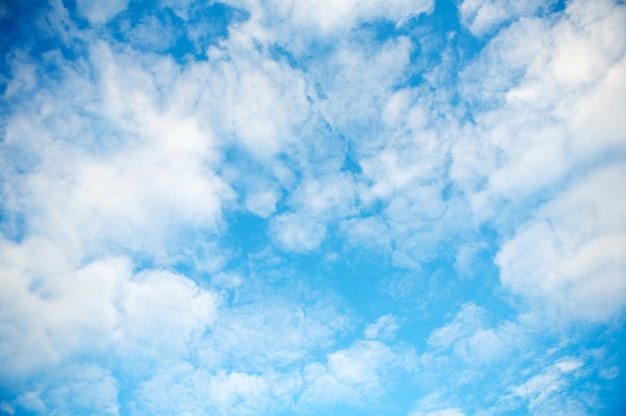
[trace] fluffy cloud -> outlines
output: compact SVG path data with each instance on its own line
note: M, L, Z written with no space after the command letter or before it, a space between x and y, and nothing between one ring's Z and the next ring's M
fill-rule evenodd
M480 218L489 217L502 199L518 206L560 184L582 163L587 167L602 162L605 152L623 148L618 132L623 121L618 115L623 107L623 60L626 44L622 41L626 12L623 6L605 2L592 6L585 2L571 2L561 19L552 24L544 19L526 19L512 24L497 35L482 52L478 59L464 70L462 87L466 98L484 109L473 114L476 125L466 129L472 139L457 142L453 149L453 178L464 183L469 172L478 176L474 180L479 188L471 200ZM588 60L588 54L576 55L573 49L601 51L602 58ZM602 116L596 111L603 107ZM485 77L484 70L492 71ZM599 130L598 125L607 125Z
M188 343L192 341L190 337L195 330L201 333L216 319L217 298L213 293L200 289L188 278L167 272L147 271L134 276L127 284L119 301L123 315L123 320L116 333L123 353L135 354L140 350L143 359L148 359L156 353L168 356L185 355Z
M326 233L326 227L324 224L304 215L296 214L285 214L275 218L272 222L270 227L273 238L280 246L289 251L304 252L317 249L324 240Z
M626 283L621 277L626 266L626 223L622 214L626 208L626 180L626 172L620 164L598 169L580 180L575 182L564 192L538 210L533 219L522 226L511 240L505 243L495 260L501 268L502 283L516 292L530 297L535 300L542 299L558 307L563 316L593 320L606 320L626 306Z
M70 64L63 67L62 80L54 94L40 94L7 121L5 150L27 155L38 162L23 175L14 175L5 169L4 194L13 203L8 207L17 210L27 217L28 232L45 235L49 238L63 240L65 245L73 245L73 252L87 254L102 244L112 243L134 250L164 251L164 239L174 225L187 223L213 230L220 221L222 201L232 197L231 189L209 167L215 160L215 144L210 131L204 130L193 116L181 114L174 107L164 111L158 108L159 93L153 84L157 81L140 66L128 63L123 77L115 62L130 60L129 56L117 55L104 44L96 44L91 51L95 68L100 74L100 83L87 87L96 98L92 99L75 89L86 83L84 74ZM89 123L110 123L110 127L96 133L88 129ZM75 91L79 95L73 100L67 100ZM86 111L88 115L76 117ZM12 165L21 163L18 158Z
M7 373L21 377L55 365L66 357L74 354L105 350L112 341L112 336L121 318L120 313L115 305L120 295L124 281L130 277L130 264L126 258L114 258L98 260L80 267L76 266L57 245L40 238L31 238L19 244L3 240L1 253L2 283L7 290L3 291L1 308L3 323L1 332L3 340L0 358Z
M77 265L60 249L46 240L32 238L21 244L2 241L2 266L3 284L12 290L5 293L1 308L3 317L2 336L12 342L3 343L0 357L7 372L21 377L43 369L48 369L75 355L103 353L115 345L124 354L135 354L139 348L145 360L163 354L185 354L185 347L193 330L200 330L214 319L217 299L212 293L198 289L190 280L170 273L148 272L132 275L131 264L127 258L112 258L96 260L83 266Z
M316 363L307 366L304 371L304 379L307 384L297 404L305 408L314 406L321 407L347 403L361 407L373 402L384 395L391 376L394 370L402 369L402 352L397 352L382 342L370 340L356 342L348 348L333 352L328 355L326 363Z
M621 197L624 174L608 155L623 155L623 118L618 115L623 110L624 68L623 58L626 48L622 38L626 12L623 6L603 1L592 5L586 2L569 2L560 19L553 22L537 18L522 19L501 30L464 73L464 93L469 100L482 103L484 110L474 114L475 126L465 129L477 140L458 142L453 148L453 178L475 190L470 198L476 217L483 221L496 217L504 235L515 234L500 250L496 260L501 268L501 279L505 287L530 298L534 307L545 301L566 316L594 321L605 321L622 310L624 295L619 276L624 267L620 260L624 226L619 219L624 203ZM489 76L489 84L477 79L479 68L499 69ZM464 175L473 171L477 176L472 180L457 175L462 169ZM592 50L599 54L597 59L589 59ZM539 209L535 210L538 201L545 201ZM507 218L499 217L505 208ZM565 186L567 191L555 191Z

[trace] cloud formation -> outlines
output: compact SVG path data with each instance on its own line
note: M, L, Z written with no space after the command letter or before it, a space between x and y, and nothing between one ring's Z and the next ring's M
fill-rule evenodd
M615 0L516 3L507 1L416 2L210 1L75 1L40 1L0 6L2 61L0 67L0 334L0 414L317 414L396 414L442 416L516 414L587 414L618 409L626 283L626 136L626 7Z

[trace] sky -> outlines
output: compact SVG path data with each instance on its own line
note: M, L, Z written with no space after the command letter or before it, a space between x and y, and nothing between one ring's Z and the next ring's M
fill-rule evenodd
M620 0L263 0L0 0L0 415L392 415L413 416L564 415L626 415L626 5Z

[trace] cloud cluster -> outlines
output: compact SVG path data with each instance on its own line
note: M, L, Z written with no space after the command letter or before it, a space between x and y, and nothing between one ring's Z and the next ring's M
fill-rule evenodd
M115 0L97 3L53 1L24 17L10 5L2 23L17 41L3 57L0 165L0 383L1 414L297 414L350 412L450 416L520 412L535 414L586 414L598 404L597 393L616 376L614 332L619 332L626 303L626 139L626 6L611 0L553 3L464 0L451 12L431 1L354 2L159 1L144 11L137 2ZM16 36L21 26L36 27L33 37ZM446 17L455 30L434 31ZM603 332L592 344L587 331Z

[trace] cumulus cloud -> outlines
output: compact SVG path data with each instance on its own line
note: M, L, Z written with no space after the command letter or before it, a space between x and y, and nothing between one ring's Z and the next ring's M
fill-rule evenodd
M117 348L124 354L135 354L140 348L144 359L151 359L156 354L184 354L191 331L200 330L214 319L217 298L212 293L198 289L189 279L169 273L149 272L133 275L130 261L123 257L97 260L83 266L76 265L55 245L43 239L30 239L19 245L4 240L2 254L3 284L10 288L12 296L3 300L2 313L7 322L13 323L2 327L3 336L12 341L3 343L1 358L7 372L21 377L37 371L50 368L76 354L101 353L112 347ZM148 343L153 345L153 350L145 349ZM31 262L31 258L37 258L39 262Z
M562 315L594 321L608 319L624 307L626 299L626 284L621 277L625 268L626 224L622 214L626 208L626 201L623 197L626 189L626 173L621 164L598 169L580 180L575 182L564 192L538 210L533 219L522 226L511 240L505 243L495 260L501 268L502 282L516 292L536 299L543 299L558 307Z
M131 270L128 259L122 258L101 259L79 267L57 245L40 238L31 238L20 244L2 240L2 281L7 290L2 293L2 316L5 323L2 327L3 342L0 357L7 374L22 377L42 369L50 368L68 356L75 354L106 349L113 341L112 336L121 318L120 313L115 305L120 295L124 281L130 277Z
M117 56L106 45L98 44L91 51L96 70L101 74L100 83L88 88L96 98L81 95L75 100L67 100L77 87L86 83L85 75L69 64L65 67L59 91L52 95L40 95L7 121L5 142L12 151L29 155L38 162L26 175L5 176L4 193L27 218L29 231L64 241L64 245L73 244L76 253L97 249L93 247L106 242L123 245L132 250L164 251L164 239L173 226L187 222L213 230L219 223L221 202L232 197L231 189L208 166L215 158L214 142L210 131L203 130L195 117L180 114L173 108L166 112L158 109L158 94L153 83L157 81L141 67L129 64L123 76L115 62L131 58L127 56ZM112 127L96 134L86 128L92 121L96 123L111 123ZM78 117L80 106L90 113L85 117ZM96 97L104 97L103 103ZM67 116L66 123L60 121Z
M363 407L370 403L374 402L384 394L394 368L402 367L403 353L395 351L387 345L379 341L369 340L365 340L356 342L348 348L336 351L329 354L325 363L315 363L306 367L304 377L306 386L298 402L298 406L310 407L315 404L323 407L339 403L349 403L359 407Z
M274 219L270 225L273 238L280 246L289 251L304 252L318 248L323 241L326 235L326 227L323 223L309 217L299 214L289 213L291 214L284 214Z
M249 193L246 198L245 203L246 208L251 212L264 218L268 217L274 212L277 201L279 197L275 191L271 190L260 191Z

